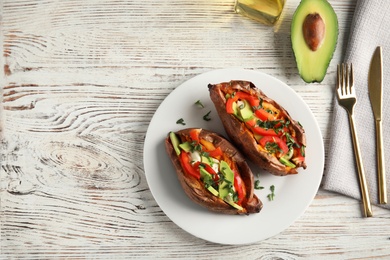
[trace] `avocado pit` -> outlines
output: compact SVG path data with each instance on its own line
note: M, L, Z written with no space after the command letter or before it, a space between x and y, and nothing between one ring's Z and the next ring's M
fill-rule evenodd
M302 27L304 39L310 50L315 51L320 47L324 39L325 31L325 24L320 14L316 13L312 13L307 15L303 23Z
M338 20L333 8L327 0L301 0L293 16L291 26L291 42L298 71L302 79L307 83L322 82L325 76L337 45L338 35Z

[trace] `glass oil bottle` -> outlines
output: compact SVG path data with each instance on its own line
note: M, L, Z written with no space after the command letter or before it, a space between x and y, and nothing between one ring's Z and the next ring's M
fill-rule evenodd
M236 0L235 7L235 12L265 24L269 25L273 25L276 23L280 16L284 7L286 0Z

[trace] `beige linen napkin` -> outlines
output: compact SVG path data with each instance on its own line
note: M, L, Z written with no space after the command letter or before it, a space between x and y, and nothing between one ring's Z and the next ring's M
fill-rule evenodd
M368 73L372 55L377 46L382 46L383 66L383 144L388 193L388 204L383 206L390 209L390 14L390 0L358 0L351 28L351 32L344 61L353 64L355 84L357 96L357 103L355 107L355 117L357 130L369 191L371 203L378 204L378 193L375 138L375 124L368 91ZM355 162L347 112L335 101L330 140L323 184L324 189L341 193L360 200L361 198L358 180L357 169Z

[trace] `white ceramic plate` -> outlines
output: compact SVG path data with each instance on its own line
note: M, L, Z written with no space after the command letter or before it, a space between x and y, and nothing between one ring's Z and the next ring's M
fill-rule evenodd
M282 82L266 74L249 70L237 69L222 69L208 72L197 76L185 82L169 94L159 107L152 119L147 132L144 147L144 168L148 184L153 195L159 206L169 218L181 228L193 235L212 242L224 244L248 244L269 238L283 231L302 215L313 199L319 187L323 172L324 160L324 150L322 136L317 123L307 104L288 86ZM196 204L187 197L179 183L172 164L165 150L164 141L169 131L175 131L189 127L198 127L211 130L226 135L212 102L209 97L208 84L214 84L232 80L250 80L268 96L276 101L286 109L294 119L299 121L304 127L307 139L306 157L307 169L299 171L297 175L281 177L274 176L261 170L249 163L255 175L255 179L259 179L263 190L254 191L263 202L264 206L260 213L242 216L234 215L225 215L211 212ZM275 185L275 197L273 201L268 201L267 196L271 185ZM203 116L210 111L211 122L203 120ZM206 108L201 108L194 104L199 99ZM179 118L184 118L185 125L175 124Z

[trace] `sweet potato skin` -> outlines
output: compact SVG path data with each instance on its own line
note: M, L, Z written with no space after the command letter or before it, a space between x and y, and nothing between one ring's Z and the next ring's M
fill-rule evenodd
M237 91L243 91L261 98L278 108L291 123L291 127L295 130L297 140L302 144L306 146L306 140L304 128L299 123L292 119L288 112L281 106L273 100L268 97L250 81L237 81L233 80L233 81L216 84L209 84L210 97L222 122L228 136L238 149L250 160L263 169L275 175L282 176L290 174L296 174L298 167L293 169L287 167L281 163L274 157L268 153L259 149L259 146L250 130L238 119L234 115L226 113L226 99L222 90L228 88L232 88ZM299 167L306 168L306 164L303 162Z
M189 198L196 203L206 208L211 211L220 213L233 215L236 214L244 214L257 213L261 210L263 205L259 198L254 193L254 179L253 174L250 169L244 158L230 142L220 135L209 130L202 129L199 136L200 139L205 139L213 143L217 147L221 147L222 151L232 159L236 164L241 177L245 185L246 193L246 198L243 203L243 210L237 210L225 202L220 198L213 195L206 189L201 181L185 173L180 163L179 157L175 153L173 146L170 140L169 135L165 140L165 146L167 153L173 164L179 181L184 191ZM189 136L192 128L187 128L174 133L178 136Z

